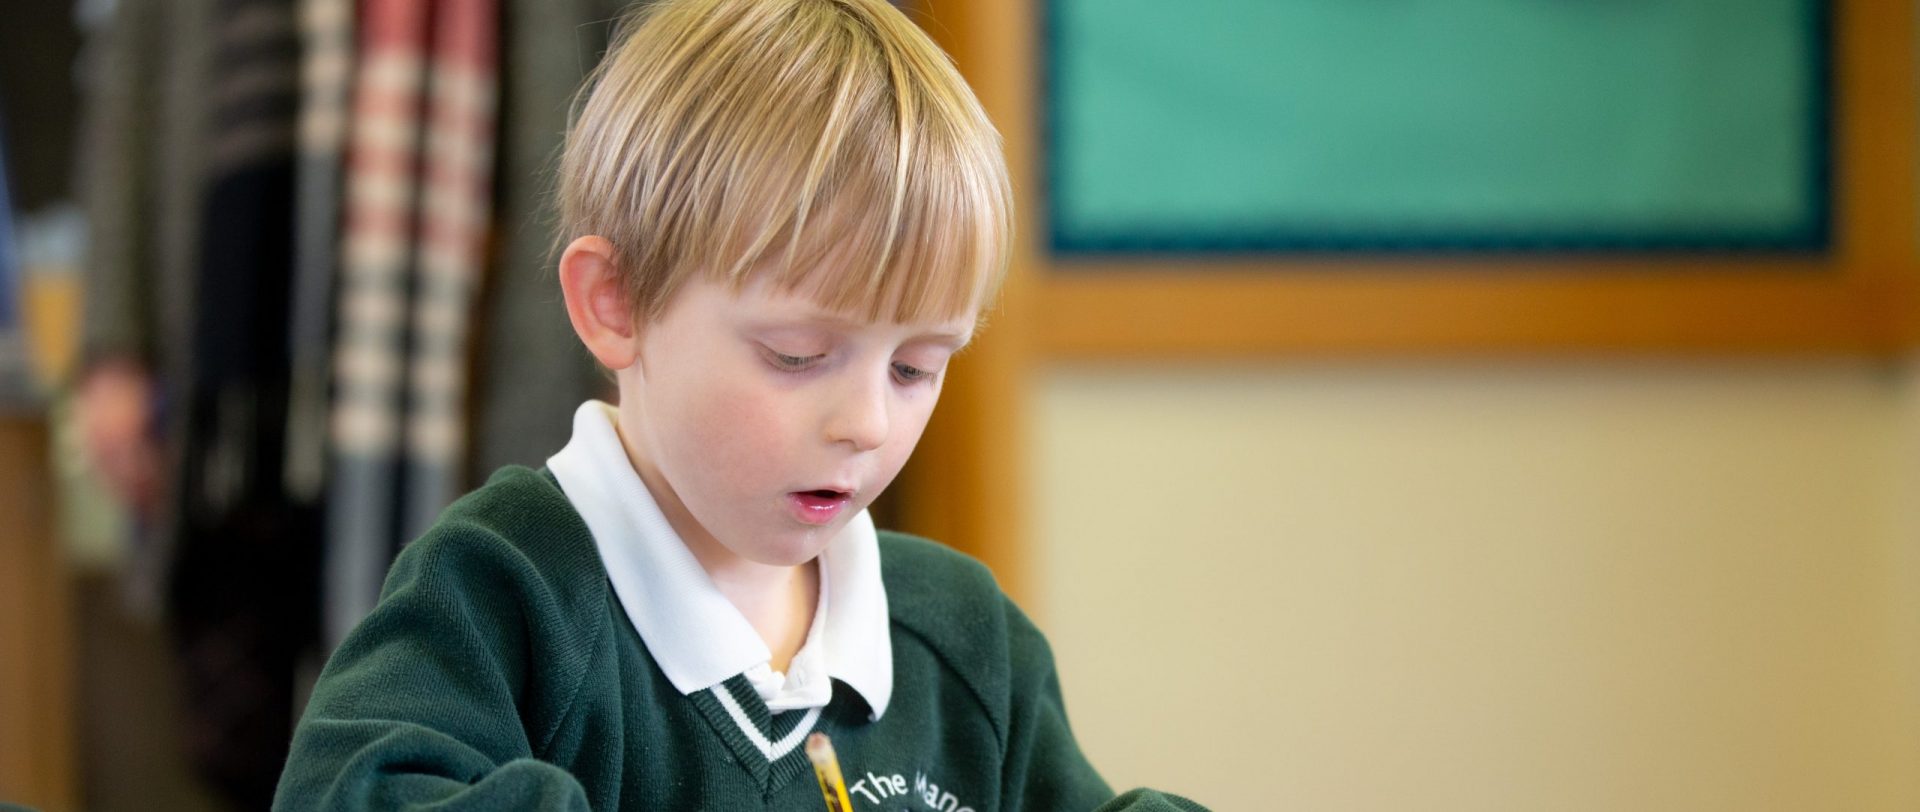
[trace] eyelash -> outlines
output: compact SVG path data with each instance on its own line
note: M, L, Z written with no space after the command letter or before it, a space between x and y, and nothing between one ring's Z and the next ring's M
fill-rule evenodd
M769 350L775 366L785 371L794 372L801 371L807 368L811 362L824 356L795 357L783 354L776 351Z
M917 383L930 382L936 377L934 372L917 368L910 365L897 363L893 365L896 377L901 378L903 383ZM911 371L910 375L902 371Z
M799 373L811 368L812 363L825 356L823 355L802 357L792 356L769 350L774 366L782 372ZM936 373L901 363L891 365L896 378L903 384L912 384L930 382L936 377Z

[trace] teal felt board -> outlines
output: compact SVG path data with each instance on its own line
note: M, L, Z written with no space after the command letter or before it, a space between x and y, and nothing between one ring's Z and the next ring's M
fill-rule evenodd
M1828 7L1819 0L1044 0L1046 197L1053 249L1062 253L1347 250L1818 250L1825 248L1829 230Z

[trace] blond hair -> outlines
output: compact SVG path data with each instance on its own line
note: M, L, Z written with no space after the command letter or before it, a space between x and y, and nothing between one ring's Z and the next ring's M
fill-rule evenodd
M999 136L950 60L920 29L884 0L656 0L637 11L596 73L566 139L559 180L562 240L594 233L611 241L636 317L656 318L682 283L695 273L740 287L757 274L769 274L780 289L805 293L830 310L898 321L956 318L989 302L1005 271L1011 238L1011 196Z

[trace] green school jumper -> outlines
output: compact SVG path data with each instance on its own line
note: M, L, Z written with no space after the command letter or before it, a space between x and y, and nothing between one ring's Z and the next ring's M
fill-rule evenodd
M655 664L610 586L589 531L549 472L513 467L452 506L432 529L398 556L377 606L331 657L298 726L274 806L276 810L433 808L488 810L819 810L827 808L795 729L809 714L798 710L772 715L743 674L725 681L723 690L682 695ZM1143 790L1116 798L1081 753L1069 729L1049 648L1041 634L999 589L983 565L933 542L893 533L880 533L881 568L889 609L895 691L878 722L857 691L839 688L812 726L832 738L855 810L970 812L997 810L1200 810L1186 799Z

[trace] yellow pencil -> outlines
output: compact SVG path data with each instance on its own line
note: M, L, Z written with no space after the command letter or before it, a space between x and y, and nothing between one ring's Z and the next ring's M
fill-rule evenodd
M829 812L852 812L853 808L844 783L844 779L831 742L824 733L816 731L808 735L805 745L805 751L813 766Z

